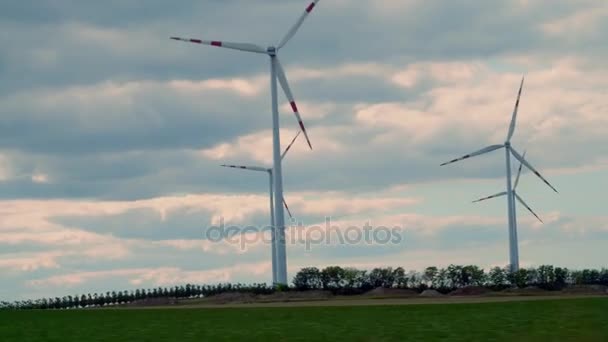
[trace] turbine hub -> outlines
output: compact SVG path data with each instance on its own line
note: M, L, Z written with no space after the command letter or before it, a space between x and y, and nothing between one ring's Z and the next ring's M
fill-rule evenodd
M509 141L507 141L504 143L505 147L510 147L511 145Z
M271 46L267 48L267 51L270 56L276 56L277 49L275 48L277 47Z

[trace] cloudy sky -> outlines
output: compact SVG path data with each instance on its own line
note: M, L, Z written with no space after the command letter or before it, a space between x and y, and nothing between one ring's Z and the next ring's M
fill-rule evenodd
M296 218L306 226L322 224L327 216L341 230L353 225L402 227L399 243L342 245L335 241L307 249L298 241L287 245L290 279L299 267L336 264L361 267L402 266L411 271L426 266L471 263L487 267L508 264L505 198L472 205L471 200L505 190L504 154L500 151L441 168L439 163L505 139L520 77L527 75L513 144L560 191L557 195L530 173L524 172L518 191L546 222L541 224L519 205L520 260L524 266L552 263L574 268L606 266L608 239L605 193L608 186L608 72L605 67L608 3L594 0L457 0L323 0L280 55L314 147L311 152L301 138L284 161L284 194ZM264 56L171 41L170 36L276 44L306 6L307 0L253 0L159 1L115 0L105 1L43 0L35 2L4 2L0 7L0 166L0 299L32 298L108 290L226 281L270 281L270 246L259 239L243 248L237 243L209 241L204 234L221 220L228 225L265 225L268 220L267 178L262 174L219 168L222 163L271 165L268 60ZM281 94L281 134L284 145L297 131L297 124Z

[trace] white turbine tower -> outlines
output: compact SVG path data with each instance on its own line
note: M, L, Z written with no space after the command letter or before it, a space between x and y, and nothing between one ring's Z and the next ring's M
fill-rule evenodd
M232 168L250 171L261 172L266 172L269 177L269 188L270 210L271 243L272 267L272 280L274 285L276 285L278 280L277 267L277 253L276 232L274 211L273 202L273 172L272 168L261 167L257 166L231 165L222 164L222 167ZM299 131L285 150L280 159L282 160L302 131ZM291 219L293 217L285 200L283 199L283 204Z
M277 272L279 284L287 285L287 270L285 240L285 229L284 214L281 201L283 192L282 179L281 154L279 131L279 122L277 92L277 78L283 90L297 119L300 128L304 134L310 148L312 147L299 113L297 106L290 88L283 68L278 59L278 52L296 33L304 21L320 0L315 0L306 7L304 12L277 45L264 48L258 45L249 43L234 43L222 41L213 41L189 38L171 37L171 39L187 42L214 46L254 53L265 54L270 57L271 102L272 112L273 138L273 148L274 198L275 220L277 231L277 237L278 243L277 254L278 268Z
M442 164L442 166L480 155L500 149L505 147L506 163L506 172L507 184L506 191L508 207L509 244L510 258L510 269L513 273L519 269L519 257L517 237L517 231L515 219L514 206L515 205L514 198L517 197L520 202L524 202L518 196L514 196L511 175L511 155L530 170L555 192L557 191L540 173L513 148L511 144L511 139L515 131L517 114L523 86L525 80L522 78L507 137L505 143L498 145L491 145L480 150Z

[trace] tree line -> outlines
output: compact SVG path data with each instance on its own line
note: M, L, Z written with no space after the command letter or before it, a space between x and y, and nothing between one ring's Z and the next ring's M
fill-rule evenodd
M600 270L595 269L575 270L549 265L544 265L534 268L523 268L516 272L510 272L507 268L493 267L488 272L475 265L451 265L444 268L439 268L434 266L428 267L422 272L411 271L407 273L402 267L394 268L375 268L370 271L336 266L327 267L321 270L315 267L303 268L296 275L293 282L294 288L298 290L325 290L341 294L353 294L362 293L378 287L412 289L420 292L426 289L434 289L440 292L447 293L459 288L474 286L486 287L492 290L500 290L512 287L523 288L533 286L548 290L560 290L568 286L577 285L608 285L608 269L604 268Z
M150 299L158 299L201 298L229 292L243 292L257 294L271 294L276 290L266 284L254 284L250 285L225 283L226 284L208 285L200 285L186 284L185 286L165 287L161 287L150 289L142 289L118 291L114 291L102 293L68 295L63 297L45 298L34 300L25 300L10 302L0 301L0 310L5 309L67 309L111 306L131 303L137 301L144 301Z
M421 272L413 271L406 272L402 267L392 268L375 268L371 270L363 270L349 267L329 266L322 269L311 267L302 268L295 276L290 287L276 287L266 284L235 284L199 285L187 284L182 286L116 291L49 298L8 302L4 301L0 302L0 309L68 309L111 306L159 298L171 299L198 298L207 297L223 293L236 292L258 294L271 294L278 291L307 291L318 290L329 291L335 294L350 295L360 294L376 288L389 288L412 289L420 292L426 289L433 289L445 293L468 286L479 286L494 290L501 290L514 287L521 288L533 286L548 290L560 290L568 286L581 285L608 285L608 269L594 269L574 270L545 264L535 268L523 268L516 272L511 272L505 268L495 267L487 271L475 265L451 265L444 268L428 267Z

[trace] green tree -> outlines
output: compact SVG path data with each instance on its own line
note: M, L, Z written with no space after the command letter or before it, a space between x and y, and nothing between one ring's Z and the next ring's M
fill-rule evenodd
M328 266L321 271L321 276L324 289L333 291L341 289L344 285L344 271L341 267L337 266Z
M454 288L458 288L463 286L463 282L462 275L463 275L462 266L454 265L453 264L448 266L447 271L447 275L449 280L451 284L450 287Z
M318 268L314 267L309 267L305 268L302 268L295 276L293 280L294 287L298 290L302 291L307 290L318 289L322 288L324 284L321 272Z
M537 268L537 277L538 285L543 288L548 289L555 289L556 287L555 268L551 265L542 265Z
M361 290L363 286L366 281L366 271L350 267L348 267L343 269L344 287L345 288L352 291L355 290Z
M555 288L557 289L561 289L565 287L567 283L569 276L569 270L566 268L556 267L554 270L554 278Z
M75 295L73 298L74 302L74 306L75 308L79 308L81 307L80 298L78 295Z
M405 270L401 267L397 267L393 272L394 280L394 285L398 288L406 288L407 286L408 278L407 278Z
M532 267L527 269L526 278L526 284L529 286L535 285L539 285L539 279L538 270L535 268Z
M600 273L598 270L594 269L584 269L582 272L582 283L588 285L593 284L597 284L599 283Z
M517 286L519 288L524 288L527 286L528 282L528 270L524 268L522 268L515 272L510 272L508 275L509 282L513 285Z
M391 288L394 283L394 276L393 269L389 267L390 268L375 268L368 274L369 280L373 288L383 287L384 288Z
M488 276L489 283L495 288L497 289L501 289L507 286L507 274L503 268L499 267L495 267L491 269L490 270Z
M421 289L421 288L423 284L423 275L418 272L414 271L410 271L407 275L408 285L409 288L416 289Z
M603 285L607 285L608 287L608 269L604 268L600 271L599 282L599 283Z
M484 270L479 268L478 266L472 265L468 265L461 268L461 286L470 286L468 285L481 286L485 281L485 275Z
M429 288L436 288L437 286L437 279L436 279L439 272L438 268L435 266L430 266L425 269L423 274L423 278Z
M441 290L445 292L451 288L451 282L446 268L441 268L435 277L435 288Z
M83 294L80 299L80 303L82 307L86 307L88 303L87 302L87 297Z

